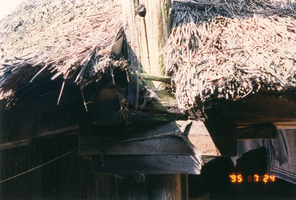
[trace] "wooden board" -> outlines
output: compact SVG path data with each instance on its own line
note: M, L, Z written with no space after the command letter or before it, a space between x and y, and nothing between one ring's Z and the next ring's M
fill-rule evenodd
M209 122L195 121L191 121L191 124L189 124L187 129L185 129L185 134L189 135L187 136L190 142L194 145L198 152L205 156L235 156L237 153L237 145L236 128L236 124L232 122ZM177 121L180 125L182 121Z
M92 156L92 167L93 173L128 174L134 174L137 172L145 174L200 174L201 164L195 157L191 156L180 156L174 155L176 156L104 156L103 158L104 162L102 162L101 156Z
M235 101L230 101L221 99L216 102L211 106L213 107L205 111L209 119L218 121L221 120L226 120L236 122L240 126L247 126L253 124L268 123L272 123L278 128L285 128L287 129L292 128L296 128L296 102L285 99L280 97L276 98L273 98L269 96L261 96L257 94L255 95L250 95L242 99Z
M181 138L167 137L168 138L149 139L137 141L125 142L119 142L115 144L105 145L100 145L97 147L88 148L79 150L80 155L100 155L103 151L104 155L189 155L194 153L192 151Z
M81 125L79 136L79 148L80 146L79 155L101 155L102 151L106 155L193 155L192 149L186 144L182 138L172 135L178 132L178 128L175 122L170 122L166 123L144 124L125 126L99 126Z
M251 126L239 128L237 130L237 139L243 140L241 139L274 139L278 137L278 133L277 128L275 125L268 123L263 123L261 124L256 124Z

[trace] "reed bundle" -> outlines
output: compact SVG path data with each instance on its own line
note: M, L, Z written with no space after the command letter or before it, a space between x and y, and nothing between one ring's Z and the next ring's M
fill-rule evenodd
M120 66L123 63L111 57L111 49L114 39L121 29L121 2L118 0L111 1L99 0L44 0L42 1L28 1L23 3L10 15L0 22L0 43L1 47L0 68L0 89L13 80L12 75L20 68L25 65L38 68L38 73L26 75L31 81L44 70L47 69L54 73L51 79L53 80L62 75L66 79L74 77L77 84L84 86L92 81L100 79L101 74L116 62L116 66ZM10 88L15 90L18 88Z
M172 32L162 52L164 56L164 69L167 74L172 72L172 80L175 87L175 95L180 108L187 110L214 98L222 98L236 100L244 97L251 93L264 91L282 92L296 88L296 4L290 1L262 0L220 0L204 1L182 0L173 2Z

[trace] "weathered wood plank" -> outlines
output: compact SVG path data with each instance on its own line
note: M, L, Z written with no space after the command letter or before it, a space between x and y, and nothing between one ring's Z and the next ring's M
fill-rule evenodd
M82 126L81 124L79 136L79 148L80 146L79 155L101 155L102 151L106 155L193 155L192 149L180 138L173 134L178 132L178 128L174 122L170 122L164 124L164 123L152 125L150 124L145 124L127 127L123 126L115 128L112 126L92 127L88 125Z
M193 156L177 156L171 155L173 156L104 156L102 161L102 156L92 156L92 165L93 173L100 173L123 174L133 174L137 172L145 174L200 174L201 164L198 159Z
M189 155L194 153L186 144L181 138L170 136L164 138L146 139L128 142L122 142L114 143L109 145L107 144L101 145L97 147L82 149L79 151L80 155L100 155L103 151L104 155Z
M189 140L202 155L211 156L221 156L221 154L219 150L216 146L209 132L206 127L202 121L192 121L192 123L189 130L188 137Z
M254 95L250 95L242 99L235 101L230 101L221 99L216 102L213 107L205 111L209 119L218 121L219 120L224 120L236 122L240 126L247 126L252 124L267 123L272 123L277 126L277 128L289 127L293 128L296 124L296 102L280 97L276 98L272 98L271 96L261 95L256 94Z
M208 156L235 156L237 153L237 147L236 128L236 124L231 122L208 122L196 121L192 121L185 130L184 134L186 134L189 140L194 146L201 155ZM187 122L181 121L176 121L181 125Z
M247 127L237 129L237 139L274 139L278 137L278 133L277 128L275 125L268 123L264 123L262 124L258 124Z

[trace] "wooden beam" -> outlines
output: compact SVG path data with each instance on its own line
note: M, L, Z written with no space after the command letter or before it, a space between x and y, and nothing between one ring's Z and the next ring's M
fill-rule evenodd
M124 126L114 129L114 126L92 127L88 125L82 126L81 124L79 136L79 155L101 155L102 152L105 155L152 155L194 155L193 151L183 139L175 135L179 131L175 122L170 122L168 123L161 123L154 125L148 124L144 124L128 127ZM129 130L133 128L133 132Z
M93 173L99 173L122 174L133 174L136 172L146 174L200 174L201 167L201 163L193 156L183 155L185 156L175 155L168 156L163 156L102 156L92 156L92 165Z
M181 138L174 138L171 136L173 138L167 137L162 138L146 139L137 138L132 141L127 141L115 142L110 144L94 145L94 147L85 148L80 150L79 155L100 155L103 151L104 155L169 155L189 155L194 153L186 144Z
M190 141L201 155L206 156L235 156L237 153L236 123L226 122L212 122L192 121L185 130L185 133ZM181 125L187 122L181 121L176 121Z
M275 125L268 123L261 123L263 124L258 124L247 127L237 129L237 139L274 139L278 137L278 133L277 128Z
M274 98L270 96L264 95L254 94L256 95L250 95L242 99L236 101L232 101L223 99L219 99L214 103L212 108L205 110L207 115L210 120L216 120L214 121L224 120L236 122L240 126L250 126L251 124L270 123L274 124L278 128L289 128L289 125L292 129L296 124L296 102L288 100L288 99L281 97Z
M93 155L94 161L94 173L122 173L126 174L133 173L137 171L142 173L155 174L198 174L201 167L201 159L195 155L193 151L183 139L175 136L179 131L178 126L173 122L168 123L159 123L154 125L150 124L142 124L130 126L91 126L88 124L81 124L80 128L79 143L79 154L85 156ZM119 164L121 168L117 168Z
M158 81L163 82L170 84L171 84L171 77L169 76L163 76L155 75L140 73L140 76L145 79L150 80Z

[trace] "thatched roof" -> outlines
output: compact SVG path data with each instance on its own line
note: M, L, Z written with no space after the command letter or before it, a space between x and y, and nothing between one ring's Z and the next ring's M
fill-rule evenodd
M43 73L48 70L52 73L52 80L62 75L65 79L73 78L76 83L84 86L93 81L99 80L102 75L110 68L123 66L127 63L116 55L111 55L111 48L115 41L121 35L121 1L117 0L110 1L100 0L45 0L41 1L27 1L23 3L10 15L0 22L0 43L1 47L0 56L0 100L13 94L22 84L26 84L33 81L36 76Z
M296 4L291 1L279 0L209 0L176 0L173 5L172 32L162 52L165 58L164 66L166 73L171 73L176 96L180 108L186 110L197 106L197 102L201 103L215 98L238 99L243 98L251 93L270 91L275 93L295 90L296 86Z
M170 36L162 52L164 59L164 71L172 76L175 97L178 101L179 107L185 111L217 98L223 98L235 100L242 98L252 93L269 92L280 94L293 91L292 95L296 100L296 24L296 4L291 1L279 0L239 0L174 0L173 4L172 29ZM46 71L52 73L51 78L53 80L62 75L64 79L71 79L82 87L94 81L98 81L105 72L112 72L113 67L124 67L127 63L123 58L111 54L111 48L115 41L121 33L121 3L117 0L112 1L98 0L69 0L57 1L45 0L41 1L31 1L24 3L12 14L0 22L0 43L1 47L0 70L0 99L11 97L23 84L28 84Z

